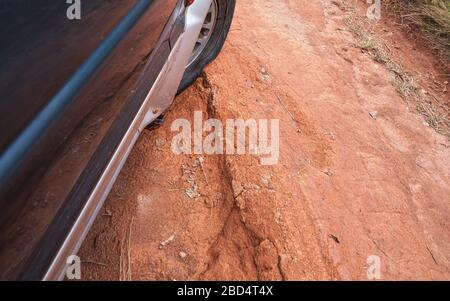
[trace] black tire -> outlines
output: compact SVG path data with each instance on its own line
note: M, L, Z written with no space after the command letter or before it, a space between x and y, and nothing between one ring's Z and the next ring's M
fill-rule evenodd
M217 16L216 25L210 39L204 49L199 56L186 70L178 90L178 95L192 84L202 73L204 68L216 58L220 52L224 44L230 28L234 13L236 0L216 0L218 9Z

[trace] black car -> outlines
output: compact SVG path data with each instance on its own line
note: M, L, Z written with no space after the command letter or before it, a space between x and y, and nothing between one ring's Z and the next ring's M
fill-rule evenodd
M140 133L149 125L159 120L171 104L176 94L187 88L201 73L204 67L216 57L224 44L233 16L236 0L0 0L0 59L0 250L0 279L55 280L64 279L67 257L77 252Z

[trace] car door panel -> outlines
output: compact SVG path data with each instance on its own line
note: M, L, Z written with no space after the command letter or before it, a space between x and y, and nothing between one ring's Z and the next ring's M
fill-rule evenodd
M178 1L157 0L148 2L149 5L105 59L76 93L69 105L62 110L40 136L33 148L33 153L24 157L14 175L2 180L2 225L0 233L0 270L2 279L12 279L20 276L25 279L36 279L41 277L46 265L57 250L59 242L70 227L70 223L64 224L70 217L79 213L83 204L83 199L90 191L114 152L114 141L118 140L129 124L132 117L155 78L148 76L147 82L143 82L143 72L148 69L147 61L151 59L155 60L155 49L158 45L162 33ZM82 16L103 16L105 21L109 15L111 19L100 27L98 21L93 21L82 29L72 29L79 41L89 39L90 34L102 37L98 41L104 41L107 34L119 22L137 5L146 3L138 1L91 1L84 8ZM65 65L59 70L60 62L46 69L46 73L58 72L62 79L56 81L49 77L48 81L42 81L43 88L35 90L40 99L48 99L52 93L43 91L57 91L54 87L64 85L65 81L83 61L68 56L71 68ZM17 94L1 89L2 97L2 116L20 114L20 110L16 108L9 110L3 100L7 98L11 106L15 97L26 106L28 102L16 95L32 94L35 84L27 91ZM77 56L84 58L89 57L97 48L86 46ZM163 64L164 54L158 63L154 63L151 75L156 77ZM24 78L31 80L45 75L31 72ZM46 239L55 240L53 250L46 249ZM2 145L9 145L14 139L7 139L2 137ZM169 52L170 46L160 46L160 53ZM32 114L20 117L28 124ZM4 137L17 135L17 128ZM6 78L7 72L1 68L0 75ZM42 105L35 104L34 110L42 109ZM31 262L33 267L27 269L27 263ZM47 234L52 231L58 232L52 236ZM86 45L96 44L90 40ZM8 51L2 50L2 57ZM59 33L66 35L65 30Z

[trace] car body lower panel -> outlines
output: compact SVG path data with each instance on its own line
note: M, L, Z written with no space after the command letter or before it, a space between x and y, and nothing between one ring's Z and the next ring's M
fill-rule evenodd
M68 198L89 169L99 169L99 175L105 169L114 151L114 144L109 145L109 157L105 154L104 166L88 164L104 142L108 132L114 131L113 127L121 117L127 114L126 108L130 106L132 96L141 90L141 103L161 70L170 52L166 46L165 54L160 53L159 63L154 65L152 73L154 77L149 77L146 87L142 86L142 76L148 62L158 55L155 49L162 44L163 31L174 25L169 20L175 9L183 1L171 0L154 0L135 24L98 69L93 74L88 82L77 92L72 104L57 117L46 130L41 138L33 147L32 152L38 151L39 155L30 153L20 162L27 166L15 176L1 182L1 191L9 190L8 194L2 194L1 198L2 210L1 215L2 225L0 229L0 279L16 279L21 275L22 279L42 279L49 262L58 250L58 244L64 240L63 233L60 238L56 236L49 240L56 250L41 250L47 233L51 230L50 224L67 208L83 207L84 200L79 204L67 202ZM110 2L129 12L135 7L119 0ZM30 254L40 255L42 251L45 255L39 260L31 259ZM128 111L131 115L129 121L140 107L138 103L134 106L136 112ZM130 124L122 123L126 132ZM122 20L127 16L126 12L121 12ZM101 10L103 1L96 1ZM102 13L107 14L116 11L112 9ZM71 228L69 220L62 220L68 224ZM92 192L87 189L87 197ZM132 4L139 3L133 0Z

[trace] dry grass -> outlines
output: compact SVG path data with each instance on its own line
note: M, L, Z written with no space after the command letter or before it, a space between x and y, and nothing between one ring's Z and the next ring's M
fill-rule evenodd
M402 66L393 59L388 49L381 40L369 32L366 28L370 28L366 19L360 17L353 8L346 3L345 0L336 1L342 9L347 12L345 23L353 33L355 37L355 47L359 48L371 56L373 60L385 66L393 75L394 79L392 83L396 90L403 99L409 103L414 103L416 108L417 112L423 115L427 124L438 132L450 138L450 117L448 111L440 109L439 102L425 93L419 87L414 77L407 72Z
M383 0L385 11L394 15L400 20L400 25L402 25L406 31L413 32L419 31L423 34L430 44L431 48L439 57L444 65L448 67L450 60L450 1L446 0Z
M132 281L131 266L131 239L132 229L134 217L132 217L128 228L125 232L123 239L121 241L120 248L120 252L119 275L119 281Z

